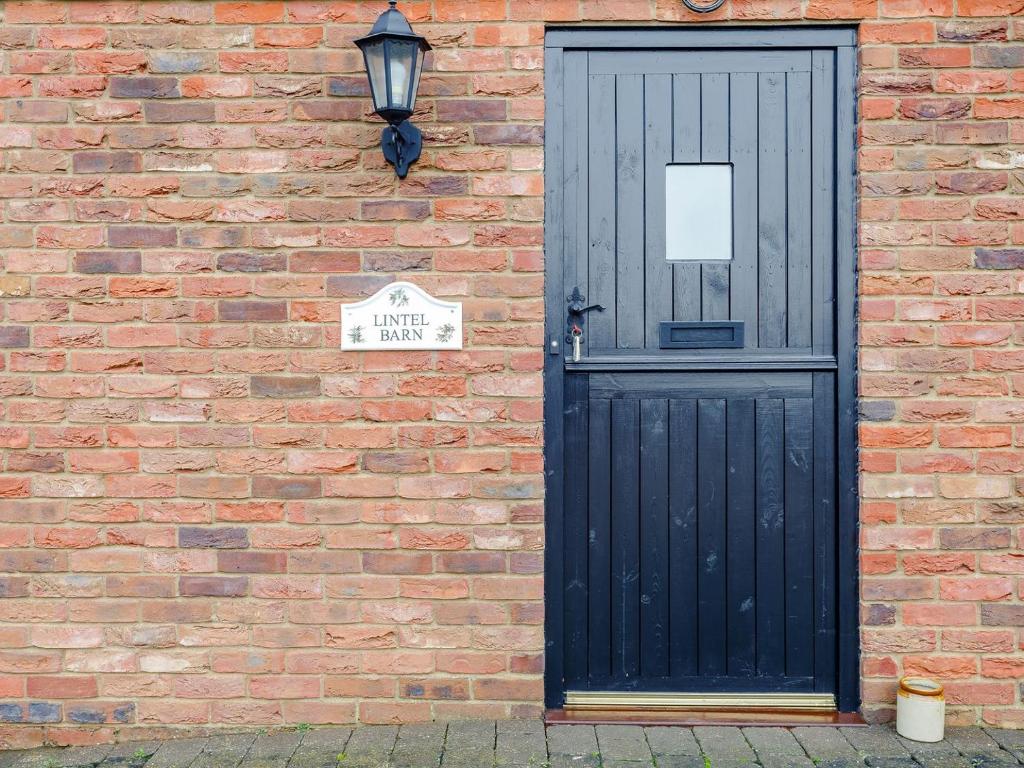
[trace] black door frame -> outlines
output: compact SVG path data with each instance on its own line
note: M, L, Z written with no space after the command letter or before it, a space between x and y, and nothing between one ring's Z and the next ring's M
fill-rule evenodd
M563 544L564 374L563 353L567 290L563 283L562 185L563 127L562 115L564 51L570 49L812 48L835 51L835 172L835 273L837 384L837 686L836 695L839 712L855 712L860 706L858 548L857 394L856 185L856 29L846 26L703 27L549 28L545 36L545 299L544 434L545 488L545 707L558 708L564 704L563 653Z

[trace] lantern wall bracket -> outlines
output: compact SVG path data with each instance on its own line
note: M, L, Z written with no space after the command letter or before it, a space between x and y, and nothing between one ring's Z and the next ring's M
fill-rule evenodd
M382 133L381 147L385 158L395 169L396 175L402 179L406 178L410 166L420 157L422 146L422 132L406 119L398 124L385 127Z

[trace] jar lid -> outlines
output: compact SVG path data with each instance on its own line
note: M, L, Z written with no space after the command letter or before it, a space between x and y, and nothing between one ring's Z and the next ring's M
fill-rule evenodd
M941 684L928 678L908 676L901 678L899 684L900 690L917 695L924 696L942 696L944 688Z

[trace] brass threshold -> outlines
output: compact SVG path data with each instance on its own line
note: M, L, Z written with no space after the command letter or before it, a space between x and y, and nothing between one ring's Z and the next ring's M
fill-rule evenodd
M836 710L835 695L824 693L666 693L630 692L567 691L564 706L566 710L587 710L624 708L651 710L671 710L694 709L706 710L725 709L739 709Z

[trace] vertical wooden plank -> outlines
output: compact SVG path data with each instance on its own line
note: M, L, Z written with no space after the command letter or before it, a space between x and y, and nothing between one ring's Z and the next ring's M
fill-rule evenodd
M813 373L813 380L813 502L815 511L813 564L814 576L814 607L815 644L814 661L816 690L834 690L837 668L837 658L835 616L837 600L836 585L836 528L835 485L836 450L834 425L835 413L835 376L830 373Z
M565 606L565 676L567 687L574 688L585 685L587 680L586 654L579 651L586 648L589 624L587 615L588 597L587 531L588 527L588 491L587 464L580 459L588 453L588 376L579 374L566 375L565 465L572 461L577 470L565 475L565 534L563 570Z
M786 674L792 676L812 676L814 669L814 570L808 566L807 554L814 551L814 504L812 434L813 400L808 398L790 398L784 404L785 462L784 494L786 507L785 536Z
M616 345L615 333L616 315L616 214L615 93L616 85L614 76L589 76L588 122L586 126L575 126L579 130L586 130L589 134L588 152L589 178L588 240L589 246L588 290L581 289L589 303L598 303L607 308L602 312L591 312L586 320L588 349L614 349ZM573 286L566 286L566 292L571 292Z
M744 347L750 348L758 347L758 233L756 213L758 206L758 77L756 73L736 73L731 75L730 96L730 155L733 165L733 260L730 273L730 301L732 319L745 323Z
M610 615L611 595L611 455L612 446L610 401L606 399L592 399L589 405L589 443L588 450L589 502L587 534L588 539L589 629L588 647L589 651L589 678L591 682L610 679L611 673ZM567 650L568 654L585 655L582 647Z
M792 72L787 74L786 97L787 143L786 148L787 170L787 241L788 347L810 349L811 345L811 188L811 130L810 107L811 103L810 72Z
M786 347L787 320L786 245L787 237L786 204L787 187L786 176L786 113L785 74L760 72L758 102L759 119L758 230L759 267L758 275L759 339L761 349Z
M784 675L786 658L785 573L785 530L786 514L784 492L784 467L783 444L784 436L783 401L775 399L765 399L757 401L756 432L757 478L756 544L757 612L757 670L762 675Z
M568 289L560 294L561 323L564 329L566 309L566 298L574 286L580 286L580 290L586 294L589 256L588 238L589 216L589 184L588 171L589 131L582 129L589 117L587 80L588 76L588 51L567 51L564 55L565 79L569 85L564 95L566 119L563 124L563 145L564 181L563 203L566 220L562 225L563 239L563 283ZM584 350L589 345L590 333L583 337Z
M611 403L612 458L611 507L611 600L612 676L621 682L636 678L639 673L639 616L640 592L639 585L639 399L613 399Z
M730 121L729 74L701 74L701 163L729 162L729 125ZM702 320L727 320L730 316L729 296L730 264L702 264Z
M669 632L670 628L669 609L670 596L669 589L669 453L668 444L669 424L668 399L644 399L640 405L640 549L640 592L641 674L644 678L661 677L669 674Z
M669 406L669 443L668 447L670 520L669 541L670 554L669 579L671 642L670 659L671 675L676 676L692 676L698 674L698 635L702 624L695 597L698 593L697 498L697 426L696 401L691 399L672 399Z
M564 524L563 515L563 490L561 466L564 462L563 442L564 424L564 368L561 356L545 355L544 382L544 458L546 470L545 501L545 636L550 642L546 644L544 694L546 707L560 707L564 700L563 674L564 654L563 574L562 569ZM563 53L561 49L550 48L545 51L545 108L547 136L544 149L545 199L545 315L548 334L562 333L564 318L562 302L563 258L562 252L564 215L562 191L565 184L563 173L562 142L564 91Z
M673 76L672 116L673 120L673 163L695 163L700 161L701 135L701 79L699 74L678 74ZM701 265L677 263L672 265L673 277L673 320L680 321L701 320Z
M749 677L757 674L755 653L757 630L756 620L755 519L755 401L750 399L730 399L727 403L726 426L727 454L727 596L728 656L727 667L729 676Z
M835 248L833 225L835 211L834 188L835 181L834 166L835 138L834 51L815 50L812 55L812 121L811 142L813 187L811 204L812 208L812 344L814 354L829 354L834 352L833 332L832 270Z
M645 148L644 171L645 199L644 209L645 221L645 256L646 262L645 285L645 349L660 349L660 322L673 320L672 298L673 292L672 265L667 261L665 249L666 229L665 168L672 160L672 75L646 75L644 81Z
M645 216L644 185L644 76L640 75L617 75L615 125L616 169L615 203L616 214L616 346L621 349L644 349L645 314L644 309L645 292L644 225Z
M726 609L726 549L727 545L726 512L727 479L726 470L726 400L701 398L698 402L697 451L698 515L698 604L700 616L699 649L699 673L703 675L724 675L727 670L725 649L728 630Z

